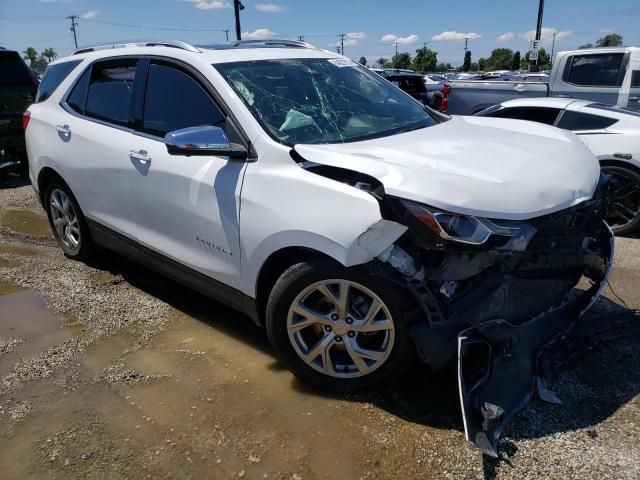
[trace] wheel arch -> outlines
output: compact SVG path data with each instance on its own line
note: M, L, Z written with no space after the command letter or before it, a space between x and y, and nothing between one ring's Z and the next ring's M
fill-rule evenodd
M628 169L640 174L640 167L632 163L626 161L608 157L606 158L599 159L600 166L615 166Z
M42 205L45 206L45 191L48 183L53 179L57 179L64 183L65 186L70 189L67 182L64 179L57 171L52 168L47 166L42 168L38 174L37 181L38 192L38 196Z
M327 254L311 248L296 246L288 246L274 252L265 260L260 269L257 278L255 288L256 295L255 299L258 316L258 319L261 325L265 325L265 315L267 303L270 294L279 277L291 266L311 259L322 258L341 264L339 261Z

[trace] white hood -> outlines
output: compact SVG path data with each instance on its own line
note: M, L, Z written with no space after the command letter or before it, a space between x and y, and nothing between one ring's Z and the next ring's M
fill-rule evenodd
M315 163L339 167L367 174L381 181L387 194L416 201L451 212L500 219L522 220L561 210L591 198L599 177L599 165L597 159L575 135L553 127L526 121L479 117L453 117L449 122L399 135L346 144L296 145L295 149L304 159Z

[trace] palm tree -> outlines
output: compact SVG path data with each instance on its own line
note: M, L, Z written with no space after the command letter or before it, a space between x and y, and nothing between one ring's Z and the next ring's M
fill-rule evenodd
M56 59L58 55L53 48L47 48L42 51L41 56L47 58L47 59L49 63Z
M380 68L382 68L384 64L388 62L388 60L382 57L375 62L380 65Z
M37 65L38 57L38 53L33 47L29 47L24 51L23 52L22 51L24 60L25 60L29 61L31 69L35 69Z

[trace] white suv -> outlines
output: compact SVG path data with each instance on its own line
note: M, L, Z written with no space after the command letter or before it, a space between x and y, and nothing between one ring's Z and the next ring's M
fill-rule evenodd
M87 48L48 66L37 102L24 114L30 174L60 246L69 258L85 259L97 244L125 255L244 312L265 329L276 352L295 374L316 387L351 392L398 376L416 355L436 369L458 358L461 398L467 435L489 453L495 453L495 438L508 414L526 399L539 373L533 353L590 305L606 278L612 254L611 233L602 220L606 214L597 193L599 162L573 134L548 126L512 120L472 117L449 118L425 107L381 77L342 56L296 41L258 41L197 48L177 41ZM583 275L592 279L594 286L577 296L568 295ZM508 400L500 390L506 380L510 384ZM515 357L519 367L508 370Z

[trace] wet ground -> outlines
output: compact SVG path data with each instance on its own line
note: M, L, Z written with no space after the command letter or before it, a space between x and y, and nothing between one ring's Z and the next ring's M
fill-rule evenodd
M501 445L503 456L499 461L485 459L464 442L454 372L435 375L418 366L396 384L372 395L329 396L307 388L284 370L272 353L262 331L237 313L108 252L87 264L70 261L61 254L49 232L46 219L30 187L14 183L0 191L0 478L277 478L282 479L357 478L580 478L640 478L640 317L622 307L640 308L640 239L619 239L617 262L607 294L588 315L563 370L554 385L565 404L559 406L534 402L516 417L505 432Z

